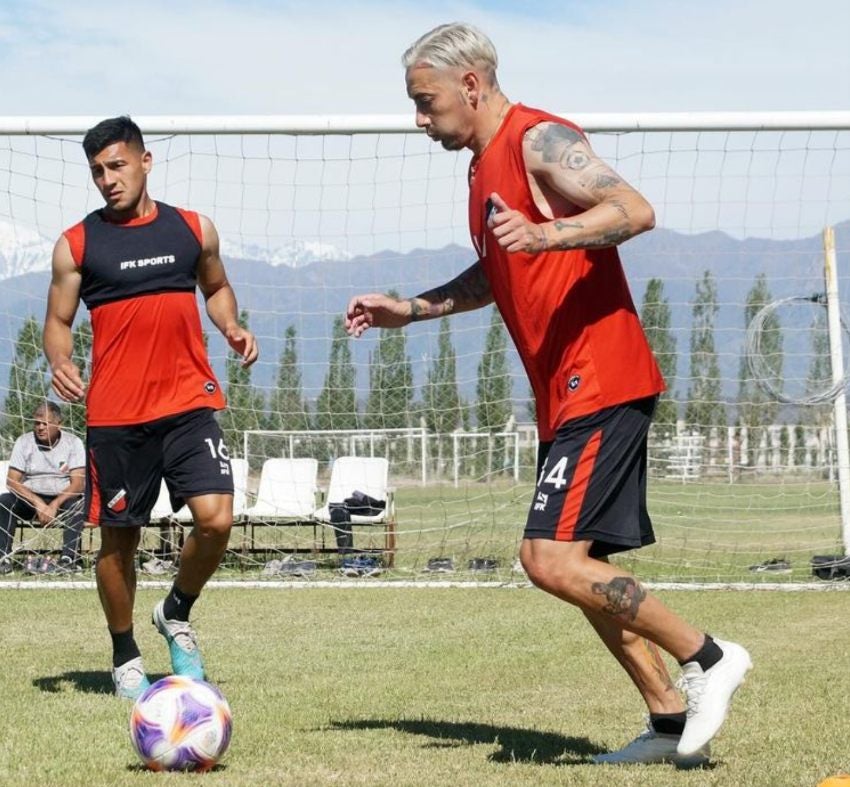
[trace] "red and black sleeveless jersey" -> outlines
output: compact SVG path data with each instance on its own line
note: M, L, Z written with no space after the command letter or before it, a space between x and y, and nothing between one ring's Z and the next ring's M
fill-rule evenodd
M542 122L554 122L581 129L558 117L518 104L511 107L502 124L481 155L470 162L469 229L497 305L526 368L535 395L540 439L549 441L563 422L618 404L651 396L664 390L664 381L640 324L616 248L552 250L535 254L507 252L499 245L486 224L486 205L491 193L497 192L511 208L521 211L534 224L549 221L538 208L532 195L522 149L524 132Z
M91 426L112 426L143 423L198 408L222 409L226 403L208 361L195 294L198 263L202 247L202 232L198 215L157 202L153 214L123 223L108 222L98 210L65 232L74 261L81 273L81 297L91 314L93 339L91 375L87 395L87 423Z

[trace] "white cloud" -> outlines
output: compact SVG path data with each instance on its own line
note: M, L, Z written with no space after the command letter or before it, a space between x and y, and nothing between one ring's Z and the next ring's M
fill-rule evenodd
M488 31L500 50L502 86L512 98L558 111L838 109L850 105L850 51L844 39L850 24L850 4L843 0L812 0L803 7L787 0L673 2L666 0L600 5L547 6L535 16L527 6L508 12L498 3L426 8L410 3L369 3L251 4L154 1L138 7L98 4L96 12L85 5L48 0L27 12L0 20L4 45L0 60L0 86L5 114L267 114L409 112L398 58L406 45L431 26L451 18L466 18Z

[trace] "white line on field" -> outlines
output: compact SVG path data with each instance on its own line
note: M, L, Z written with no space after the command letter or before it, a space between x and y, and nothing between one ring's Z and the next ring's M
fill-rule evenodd
M291 581L269 580L212 580L205 587L211 589L226 588L283 590L336 589L348 590L373 588L436 589L462 588L467 589L487 588L492 589L528 589L533 587L529 582L518 582L379 580L365 578L360 580L311 580ZM850 591L850 582L838 581L824 582L772 583L712 582L708 583L654 582L641 583L648 589L658 591L756 591L789 592L811 591L826 592ZM96 590L96 584L91 581L51 581L46 582L28 581L0 581L0 590ZM171 581L159 581L145 580L138 583L139 589L169 589Z

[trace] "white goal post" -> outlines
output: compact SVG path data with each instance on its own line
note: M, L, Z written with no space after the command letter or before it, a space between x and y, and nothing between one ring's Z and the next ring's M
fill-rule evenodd
M338 320L350 295L371 290L412 295L451 279L473 260L466 215L468 151L446 152L415 128L412 113L401 116L136 116L154 160L149 185L152 197L211 216L218 229L227 270L245 317L261 343L261 360L246 374L228 360L227 347L205 318L210 358L232 407L222 419L231 452L248 460L247 492L255 489L263 459L317 453L387 456L397 493L398 547L391 578L426 578L429 559L451 558L457 573L492 563L499 578L511 578L534 481L533 404L521 364L508 342L502 365L482 362L494 330L490 309L411 326L400 334L369 332L355 343L340 336ZM644 579L662 581L761 581L777 565L789 564L792 580L807 578L812 556L850 554L850 469L844 396L813 404L798 404L837 383L849 344L838 293L850 287L850 112L572 113L567 116L585 129L596 152L653 203L658 228L623 245L621 253L632 292L669 383L650 436L649 497L659 543L623 558ZM0 117L0 461L8 459L14 437L29 428L30 406L48 390L39 339L52 244L61 232L101 205L81 149L81 137L100 116ZM222 570L252 580L288 556L291 543L269 526L256 553L235 536ZM760 327L764 381L749 371L747 329L758 309L779 303ZM15 533L15 558L54 547L55 533L24 528ZM80 411L68 412L69 428L82 430ZM74 328L84 355L83 309ZM144 547L155 552L159 533L152 528ZM831 243L823 243L825 228L835 228ZM825 259L835 276L824 283ZM775 386L781 397L765 391L760 382Z

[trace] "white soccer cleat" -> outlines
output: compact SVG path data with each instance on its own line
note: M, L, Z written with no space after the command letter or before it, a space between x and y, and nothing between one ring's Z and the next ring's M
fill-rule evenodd
M676 735L657 733L649 722L645 731L620 750L594 756L592 762L596 764L611 764L615 765L669 763L681 769L699 768L708 764L711 750L707 744L693 755L680 755L676 750L681 736Z
M151 685L146 675L141 657L137 657L112 670L112 674L116 696L126 699L135 700Z
M738 644L715 639L715 643L721 648L724 657L705 672L697 662L688 662L683 667L679 684L684 691L687 705L687 721L677 748L678 754L687 756L696 753L714 737L724 722L734 693L744 681L746 674L752 667L752 661L746 649Z

